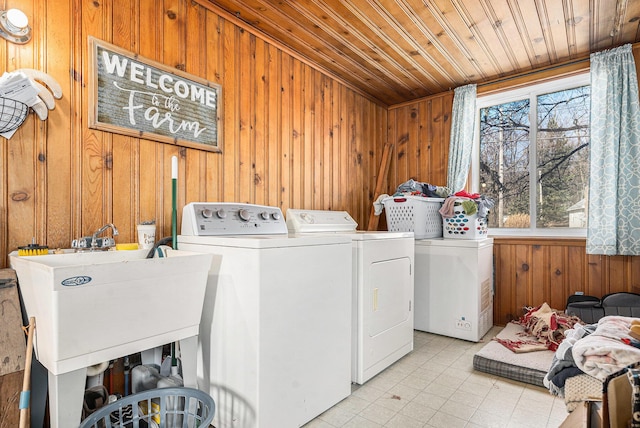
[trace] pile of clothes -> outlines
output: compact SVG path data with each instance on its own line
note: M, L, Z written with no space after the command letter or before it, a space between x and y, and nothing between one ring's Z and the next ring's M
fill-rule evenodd
M477 193L470 193L463 190L456 193L446 198L439 212L443 218L450 218L454 216L454 204L460 200L466 215L470 216L477 213L478 218L486 218L490 210L495 205L493 199L484 196Z
M568 378L583 374L587 374L603 382L610 375L631 364L640 362L640 342L635 336L640 326L640 319L615 315L602 317L596 324L582 325L578 324L566 332L564 339L555 352L552 364L544 380L545 386L555 395L564 396L564 384Z
M565 339L565 333L581 323L579 318L575 316L570 316L561 311L552 309L546 302L536 307L529 309L526 314L517 321L511 321L524 327L523 339L518 341L495 338L493 339L514 352L519 353L547 350L556 351L561 344Z
M444 198L445 200L442 207L439 211L443 218L449 218L453 217L454 205L456 201L461 201L466 215L472 215L477 213L479 218L486 218L490 210L494 205L493 199L484 196L477 193L470 193L463 190L452 194L451 190L445 186L437 186L429 183L421 182L410 179L397 187L396 191L392 196L394 197L412 195L410 196L420 196L430 198ZM374 211L375 215L380 215L383 209L382 201L390 196L387 194L378 195L378 197L374 203Z
M446 198L451 193L450 189L444 186L436 186L428 183L420 182L411 179L398 186L393 196L412 195L433 198Z
M436 186L428 183L420 182L411 179L397 187L396 192L391 196L395 197L411 195L412 196L419 196L427 198L446 198L451 192L449 188L442 186ZM380 215L384 208L382 201L390 197L388 194L380 194L373 204L375 215Z

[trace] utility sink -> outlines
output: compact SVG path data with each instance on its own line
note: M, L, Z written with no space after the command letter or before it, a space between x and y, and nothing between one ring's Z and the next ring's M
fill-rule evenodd
M197 336L208 274L219 262L213 263L215 255L183 251L168 251L167 257L147 259L148 250L119 251L73 252L35 256L18 256L16 252L10 254L10 264L16 271L27 314L36 318L36 325L34 345L37 359L54 375L68 372L192 336Z
M36 325L34 343L37 358L48 371L50 422L51 428L66 428L80 424L87 371L87 367L137 352L143 352L173 342L178 342L182 361L184 386L197 387L196 365L197 357L197 337L208 275L218 276L221 256L177 250L169 250L166 257L147 259L148 250L122 251L70 252L36 256L20 256L15 252L10 254L11 266L16 270L20 290L28 317L35 317Z

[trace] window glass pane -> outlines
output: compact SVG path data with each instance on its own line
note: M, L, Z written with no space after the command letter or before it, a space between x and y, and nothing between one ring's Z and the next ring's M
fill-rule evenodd
M529 99L525 99L482 108L480 112L480 193L494 199L495 205L489 216L489 227L529 228L530 224L529 213L529 119L530 103Z
M545 94L537 97L537 122L536 155L537 159L536 196L536 225L540 228L575 227L586 228L586 201L588 185L589 161L589 85L578 88Z

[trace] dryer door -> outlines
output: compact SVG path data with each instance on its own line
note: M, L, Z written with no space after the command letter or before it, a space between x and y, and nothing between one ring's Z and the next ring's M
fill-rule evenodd
M374 375L413 349L413 258L414 248L412 239L369 240L363 247L362 254L361 310L362 324L360 331L360 348L366 377Z
M370 300L368 307L370 318L368 325L368 336L374 337L400 324L404 323L411 318L410 308L412 297L412 289L411 260L407 257L375 261L368 264L369 277L367 294Z

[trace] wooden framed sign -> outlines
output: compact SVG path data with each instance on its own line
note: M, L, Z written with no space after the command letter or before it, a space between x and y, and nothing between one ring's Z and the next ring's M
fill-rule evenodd
M221 133L220 121L221 113L221 86L128 52L118 47L91 37L89 37L89 50L91 54L90 75L90 96L89 127L101 130L159 141L209 151L221 151L220 137Z

